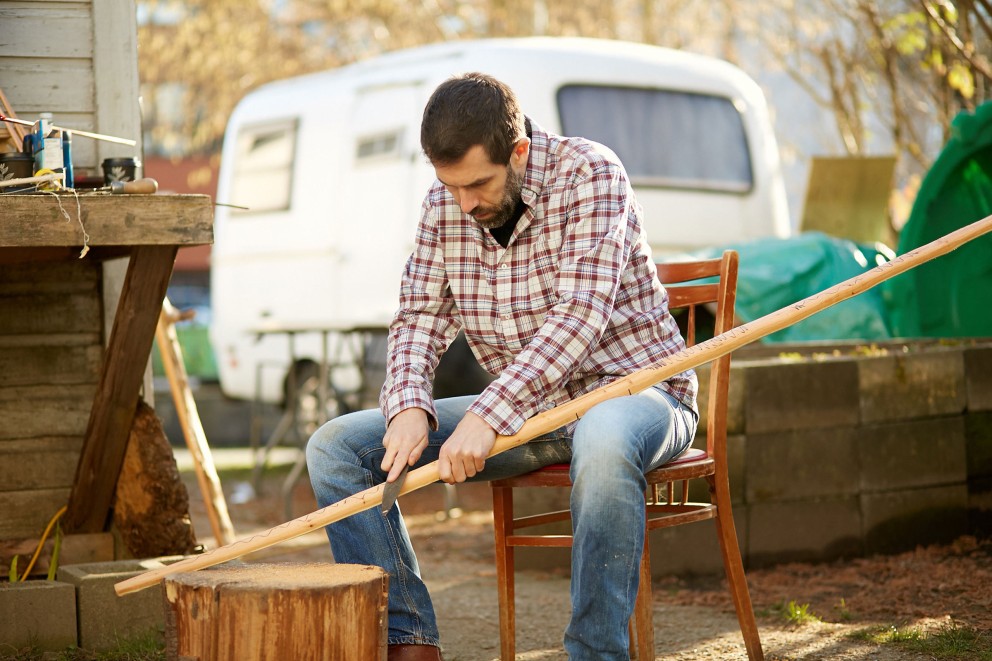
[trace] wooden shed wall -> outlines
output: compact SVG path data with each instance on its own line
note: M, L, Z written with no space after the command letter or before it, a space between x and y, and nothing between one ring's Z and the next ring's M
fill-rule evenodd
M50 0L0 0L0 86L19 117L33 122L41 112L52 112L57 125L138 140L138 147L131 147L79 137L73 141L73 160L77 171L88 170L97 175L103 158L118 156L140 157L141 135L137 57L135 9L133 0L93 0L73 2Z
M126 265L125 260L100 261L93 258L33 261L10 257L15 252L0 251L0 328L0 540L39 538L50 517L68 500L99 377L103 354ZM131 147L79 137L73 141L73 160L77 171L100 175L99 164L109 156L141 156L141 125L139 107L135 8L133 0L0 0L0 86L18 117L34 122L40 112L52 112L57 125L134 139L139 145ZM0 197L0 222L3 218L3 201Z
M50 517L68 500L97 384L103 355L101 298L100 294L101 264L90 259L26 264L0 264L0 396L0 540L39 537Z

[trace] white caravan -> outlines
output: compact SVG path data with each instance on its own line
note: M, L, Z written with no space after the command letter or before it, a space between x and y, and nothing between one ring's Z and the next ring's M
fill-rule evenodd
M752 238L789 235L790 227L777 148L763 95L756 83L735 66L712 58L636 43L566 38L530 38L445 43L397 52L329 71L271 83L245 96L231 116L224 143L217 196L220 202L245 206L248 210L218 206L211 268L212 336L223 392L239 399L256 397L256 377L263 374L259 390L266 401L282 399L289 358L286 336L253 334L258 327L385 327L395 311L401 270L411 251L422 198L435 177L418 144L422 107L435 87L453 74L482 70L508 83L517 92L524 112L547 131L590 138L611 147L623 161L644 209L646 232L657 257ZM296 337L296 362L313 365L320 357L319 335Z

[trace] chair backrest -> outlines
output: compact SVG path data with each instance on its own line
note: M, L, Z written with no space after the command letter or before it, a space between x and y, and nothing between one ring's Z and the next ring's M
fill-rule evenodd
M733 328L737 284L738 258L736 251L726 250L721 258L697 261L662 263L657 264L658 277L669 294L669 309L674 312L685 309L688 313L684 334L687 347L696 343L698 309L712 310L714 318L714 336ZM711 366L707 410L707 452L720 464L726 465L726 429L731 355L727 354L713 361Z

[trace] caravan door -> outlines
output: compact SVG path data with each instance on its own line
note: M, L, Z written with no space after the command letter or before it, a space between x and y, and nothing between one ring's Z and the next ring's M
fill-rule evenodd
M347 211L337 220L332 240L341 278L336 298L340 307L333 317L363 325L388 325L397 307L400 279L407 258L412 251L414 231L423 192L413 191L414 171L420 157L419 138L419 110L423 102L423 90L418 83L369 86L357 91L351 111L348 136L354 142L343 151L348 162L347 189L338 192L349 200L335 207Z

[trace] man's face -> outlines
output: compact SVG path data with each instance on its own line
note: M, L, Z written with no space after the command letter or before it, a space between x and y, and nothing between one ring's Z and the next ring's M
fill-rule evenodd
M449 165L435 165L436 175L464 212L472 216L479 225L487 229L500 227L511 218L519 201L525 172L529 145L524 144L522 150L518 143L508 164L493 164L481 145L474 145L459 162Z

